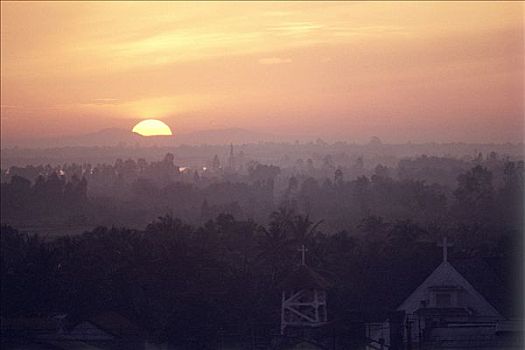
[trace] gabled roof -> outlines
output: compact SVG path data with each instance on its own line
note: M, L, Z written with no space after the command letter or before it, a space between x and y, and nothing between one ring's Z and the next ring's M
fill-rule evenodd
M360 281L362 291L361 298L356 304L356 311L361 312L368 322L377 321L382 321L387 318L389 313L397 308L432 272L439 263L440 259L437 260L430 256L417 263L409 263L405 261L396 261L388 264L383 261L372 261L364 271L364 275ZM367 276L377 276L377 278L370 278Z
M122 338L134 338L143 336L143 331L137 326L130 321L130 320L115 312L104 312L84 320L81 322L77 323L77 325L83 322L89 322L104 331L114 336Z
M388 317L388 312L397 309L442 263L441 257L429 255L427 260L423 260L419 263L413 264L396 263L392 265L380 264L370 266L368 272L374 275L383 275L381 279L366 285L368 292L360 302L365 307L361 310L368 321L381 321ZM504 317L521 317L522 307L516 303L521 302L519 294L514 294L510 287L517 285L515 274L511 270L508 263L502 258L451 258L449 263L478 293ZM410 268L410 272L401 270ZM506 279L502 272L506 272Z
M482 303L485 313L503 316L508 316L512 309L513 297L502 281L487 262L480 258L463 258L461 259L454 259L450 262L443 262L418 286L413 291L398 308L399 311L407 308L411 301L418 293L422 293L424 289L435 287L441 285L458 284L468 292L478 303Z
M494 258L461 258L452 260L452 264L459 273L493 306L505 317L509 317L518 316L522 308L515 304L521 296L514 294L504 276L498 271L501 269L507 270L502 259Z

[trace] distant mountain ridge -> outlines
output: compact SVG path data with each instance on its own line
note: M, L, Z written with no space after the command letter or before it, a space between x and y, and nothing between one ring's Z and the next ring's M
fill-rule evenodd
M178 135L178 144L219 144L234 143L236 144L253 143L269 141L275 141L279 138L272 134L254 131L238 128L230 128L226 129L216 129L204 130Z
M207 144L223 144L232 143L236 144L253 143L272 141L277 141L279 138L272 134L237 128L203 130L189 133L176 134L172 136L150 136L146 137L124 129L114 128L107 128L92 133L77 135L68 135L62 136L12 140L2 140L2 148L9 147L44 147L48 148L61 147L75 147L82 146L86 147L99 146L133 145L144 146L168 146L186 144L190 145Z

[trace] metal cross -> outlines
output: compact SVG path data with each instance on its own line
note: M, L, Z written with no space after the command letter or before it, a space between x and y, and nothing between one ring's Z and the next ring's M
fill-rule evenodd
M301 265L306 265L305 262L305 255L308 250L309 249L305 248L304 244L297 250L301 252Z
M446 235L443 239L442 243L438 243L438 246L443 248L443 262L447 262L448 258L448 247L452 247L453 245L453 243L449 243L447 242L447 238Z

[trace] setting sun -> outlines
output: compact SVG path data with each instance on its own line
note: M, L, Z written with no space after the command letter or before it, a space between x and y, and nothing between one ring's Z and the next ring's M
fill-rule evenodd
M135 133L137 133L143 136L151 136L168 135L172 135L172 131L171 131L170 127L163 122L159 120L153 119L148 119L140 122L135 125L132 130Z
M135 117L157 119L177 126L177 133L198 132L212 128L238 128L279 135L291 140L308 139L313 134L327 140L367 142L371 135L390 142L456 142L521 142L523 126L523 2L303 2L167 2L106 2L1 1L1 98L0 111L2 144L15 144L21 139L81 134L107 128L128 128Z

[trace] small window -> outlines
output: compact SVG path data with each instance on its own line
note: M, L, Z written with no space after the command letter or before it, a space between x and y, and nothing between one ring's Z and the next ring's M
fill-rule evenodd
M449 293L436 293L436 307L450 307L451 305L451 294Z

